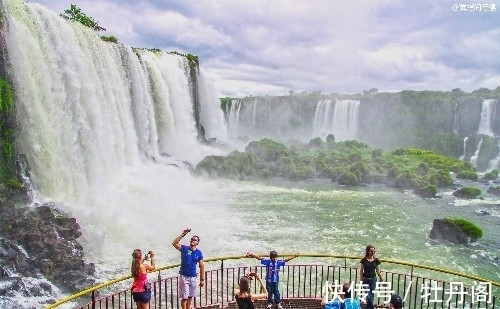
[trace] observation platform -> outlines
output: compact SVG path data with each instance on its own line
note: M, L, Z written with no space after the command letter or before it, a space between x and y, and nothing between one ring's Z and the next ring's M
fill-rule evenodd
M387 308L390 295L395 293L401 296L404 302L403 308L414 309L443 309L448 308L459 309L500 309L500 283L466 274L434 267L393 260L380 259L383 283L375 292L375 303L377 308ZM359 278L358 266L361 256L351 256L308 254L299 254L298 258L288 263L280 272L280 290L283 309L321 309L321 299L328 284L341 284L345 282L351 283L353 297L362 299L363 293ZM256 259L243 256L231 256L205 260L205 287L199 287L193 303L194 308L213 309L238 309L233 294L233 290L241 276L251 271L258 273L261 277L265 277L265 267L256 263ZM127 276L100 284L49 305L45 309L65 309L69 308L88 309L136 309L135 304L132 299L130 289L133 277ZM152 286L152 297L149 309L181 309L181 304L177 294L179 283L178 270L180 263L155 269L148 276ZM267 300L259 300L254 303L256 309L265 309ZM255 280L251 281L251 291L257 291L260 287ZM296 254L283 254L280 258L294 255Z

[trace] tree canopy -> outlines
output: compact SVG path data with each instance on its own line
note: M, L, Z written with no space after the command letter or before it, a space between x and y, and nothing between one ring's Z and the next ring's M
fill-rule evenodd
M98 25L100 24L92 18L83 13L79 7L73 4L71 4L70 9L66 9L60 16L68 20L70 20L77 21L86 26L91 28L96 31L106 31L106 29Z

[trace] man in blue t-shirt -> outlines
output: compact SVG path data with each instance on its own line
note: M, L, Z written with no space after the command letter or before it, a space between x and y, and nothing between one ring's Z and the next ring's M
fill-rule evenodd
M267 309L270 309L272 306L273 295L274 296L274 300L278 307L278 309L282 309L279 288L279 271L281 267L285 266L285 263L289 261L298 256L298 254L295 255L283 260L277 260L277 252L273 250L270 252L269 259L258 256L252 253L247 253L246 257L253 257L261 261L261 265L262 264L266 266L266 288L268 291L268 302Z
M202 252L197 247L201 238L195 235L191 237L189 246L179 244L180 240L188 233L190 232L190 229L185 229L181 234L173 240L172 245L181 252L181 264L179 274L180 274L179 289L179 294L181 298L181 309L190 309L192 299L196 294L196 283L197 277L196 264L198 264L200 271L200 281L199 286L204 287L205 275L203 257Z

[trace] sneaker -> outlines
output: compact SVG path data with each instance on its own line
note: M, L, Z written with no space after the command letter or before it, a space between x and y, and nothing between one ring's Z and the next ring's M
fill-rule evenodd
M278 309L283 309L282 305L281 304L280 302L278 305Z
M271 309L272 307L272 303L269 303L266 308L267 309Z

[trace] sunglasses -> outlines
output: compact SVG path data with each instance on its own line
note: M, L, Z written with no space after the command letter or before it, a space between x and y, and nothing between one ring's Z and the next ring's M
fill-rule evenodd
M192 238L189 240L199 242L199 239L197 238Z

